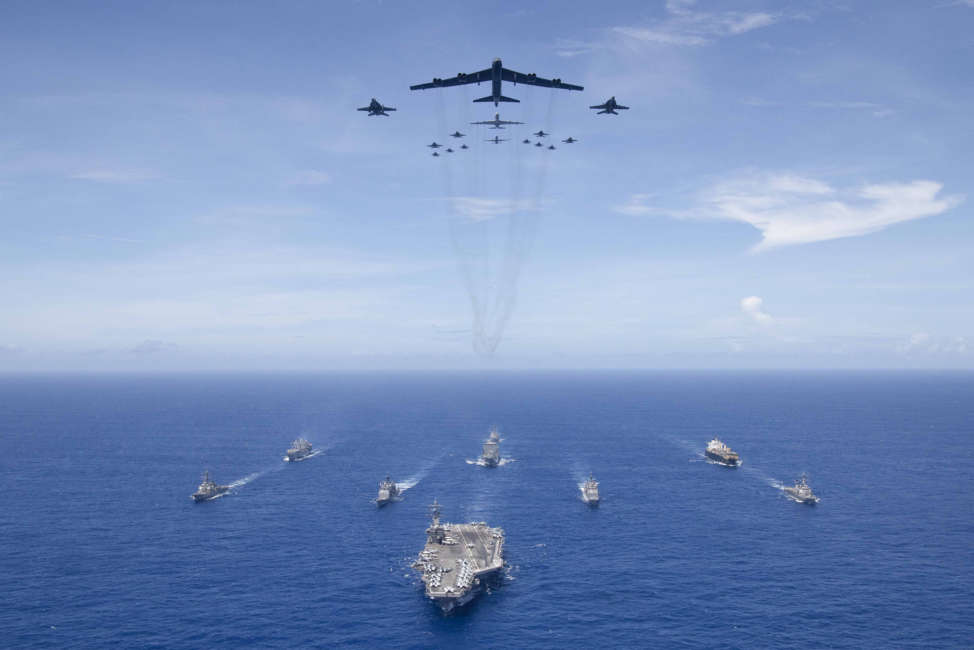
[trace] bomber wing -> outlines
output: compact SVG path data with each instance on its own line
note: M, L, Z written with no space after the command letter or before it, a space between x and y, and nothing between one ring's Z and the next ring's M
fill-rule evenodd
M522 73L505 68L502 68L502 79L517 84L531 85L580 91L585 89L582 86L564 83L559 79L547 79L540 77L533 73L529 74Z
M485 82L491 81L491 70L490 68L472 73L461 73L454 77L444 79L434 78L432 82L413 85L410 86L410 90L427 89L431 88L446 87Z

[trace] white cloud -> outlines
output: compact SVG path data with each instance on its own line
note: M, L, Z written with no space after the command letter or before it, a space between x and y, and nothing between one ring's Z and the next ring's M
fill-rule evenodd
M774 322L774 318L769 314L763 311L763 299L757 296L751 296L740 299L740 304L741 310L756 322L761 325L769 325Z
M704 192L696 216L728 219L748 223L762 232L762 240L753 250L765 250L776 247L858 236L876 232L894 224L939 214L961 203L961 196L939 196L943 184L934 181L918 180L906 183L872 184L841 192L820 181L795 175L763 174L723 182Z
M908 340L897 345L897 349L901 354L910 355L948 355L953 356L966 354L968 347L966 338L962 336L948 337L934 337L926 332L916 332L910 336Z
M497 217L530 210L536 210L538 206L536 201L496 199L477 197L457 197L452 200L452 207L456 214L472 221L486 221Z

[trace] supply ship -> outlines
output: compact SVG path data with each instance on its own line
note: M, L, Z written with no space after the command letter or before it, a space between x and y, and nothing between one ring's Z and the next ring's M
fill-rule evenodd
M807 474L802 474L795 482L794 487L784 487L783 490L787 496L797 502L812 505L816 504L820 500L813 493L807 482Z
M427 538L425 546L412 566L418 571L425 586L426 596L438 604L445 614L473 600L483 590L488 582L498 577L504 564L503 556L504 532L501 528L488 527L484 522L462 524L440 523L440 505L435 500L430 508L432 523L426 530Z
M487 467L497 467L500 462L499 444L500 438L497 429L492 429L488 438L483 444L482 453L480 460L483 465Z
M716 436L708 444L705 453L706 457L719 464L730 467L737 467L741 465L741 460L738 454L731 449Z
M393 500L397 499L400 494L398 487L395 482L394 483L388 475L384 480L379 483L378 495L376 500L376 504L381 507Z
M195 502L200 502L209 500L221 496L229 491L231 487L224 485L218 485L211 479L207 470L203 475L201 484L198 487L196 492L191 495Z
M284 460L290 462L295 462L303 460L309 457L312 453L312 444L307 440L303 438L298 438L291 443L291 447L287 451Z

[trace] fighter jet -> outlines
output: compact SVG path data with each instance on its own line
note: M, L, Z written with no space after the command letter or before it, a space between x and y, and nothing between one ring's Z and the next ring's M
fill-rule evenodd
M440 154L438 152L434 151L432 154L433 157L439 157Z
M465 144L462 144L460 148L462 149L466 149L470 148Z
M395 111L396 108L384 106L373 97L369 105L370 106L358 108L357 111L368 111L368 116L375 116L377 115L388 116L387 111Z
M577 142L577 140L570 136L569 138L562 140L562 142L570 144L576 142Z
M499 117L499 113L495 113L495 117L493 120L473 122L469 124L478 125L492 125L491 129L503 129L503 125L514 125L523 124L523 122L502 120Z
M557 148L553 145L551 145L547 147L549 148L547 149L551 150L555 150Z
M431 148L435 149L444 146L440 144L435 142L430 143L432 144L426 145L430 148Z
M444 150L446 151L444 152L448 153L452 153L455 151L451 148L448 148Z
M502 96L501 91L502 80L513 83L571 90L583 90L582 86L562 83L560 79L547 79L540 77L533 73L525 74L502 67L501 59L497 58L492 63L491 68L472 73L460 73L455 77L444 79L434 77L431 83L423 83L410 86L410 90L416 90L488 82L492 83L492 91L490 95L472 101L477 102L493 102L496 106L501 102L519 102L518 99Z
M461 138L466 136L462 133L458 131L453 132L455 133L450 134L452 138L453 137L456 138Z
M524 139L522 142L525 144L530 144L530 140L528 139Z
M540 141L538 142L536 142L535 145L537 147L542 147L543 145Z
M550 135L550 133L547 133L542 130L539 131L534 133L533 135L540 138Z
M485 142L490 142L496 144L498 144L502 142L507 141L507 139L502 139L498 137L500 136L496 136L492 139L485 140L487 141Z
M600 109L597 114L613 114L617 115L617 110L627 110L630 108L618 104L614 96L601 105L590 106L590 109Z

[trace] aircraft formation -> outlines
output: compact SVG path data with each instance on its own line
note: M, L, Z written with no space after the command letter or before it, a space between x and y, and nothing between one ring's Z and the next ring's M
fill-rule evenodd
M496 106L503 102L517 103L521 100L501 94L503 82L559 89L581 91L585 89L581 86L562 82L559 78L549 79L538 76L534 73L525 74L504 67L500 58L494 60L489 68L471 73L458 73L455 77L443 78L434 77L431 82L410 85L410 90L420 90L486 83L491 83L491 94L471 101L476 102L491 102ZM603 103L588 107L597 110L597 114L619 115L618 110L629 110L629 106L623 106L612 96ZM485 125L492 129L504 130L508 125L523 125L523 122L501 119L497 111L492 120L470 122L471 125ZM356 110L368 112L368 116L388 116L388 111L395 111L397 108L385 106L373 97L370 104ZM531 134L538 139L534 144L538 148L545 147L541 140L549 135L543 129ZM444 146L435 141L427 146L433 149L432 156L439 157L438 149ZM509 140L496 136L485 141L496 145ZM467 135L456 129L448 136L458 139ZM571 144L579 141L569 135L562 143ZM547 150L556 150L555 144L548 145ZM453 148L445 148L444 153L453 153ZM528 138L522 140L522 144L532 144ZM460 149L465 150L470 148L465 144L461 144Z

